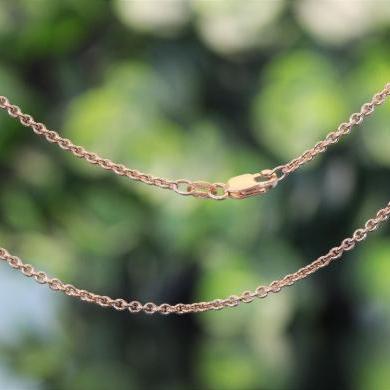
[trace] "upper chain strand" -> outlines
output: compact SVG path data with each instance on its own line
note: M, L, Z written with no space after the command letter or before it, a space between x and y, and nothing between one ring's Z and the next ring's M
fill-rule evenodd
M32 116L23 113L19 107L10 103L6 97L0 95L0 108L6 110L9 115L19 120L21 124L32 129L34 133L57 145L62 149L68 151L77 157L81 158L92 164L121 176L165 189L170 189L181 195L222 200L228 198L241 199L246 197L264 193L276 186L278 182L308 162L314 159L317 155L326 151L329 146L338 142L341 137L349 133L354 126L360 124L368 116L373 113L376 107L384 103L390 93L390 83L387 83L383 89L375 94L369 102L363 104L359 112L353 113L347 122L341 123L336 130L329 133L324 139L320 141L312 148L307 150L299 156L288 162L272 169L264 170L256 174L245 174L231 179L226 183L210 183L203 181L193 181L186 179L171 180L135 170L102 157L96 153L88 151L84 147L74 144L71 140L62 137L55 131L47 129L45 125L34 120Z
M78 288L71 284L66 284L62 281L56 278L51 278L44 272L35 270L32 265L23 263L19 257L11 255L6 249L0 247L0 258L6 262L13 268L21 272L28 277L32 277L35 281L41 284L46 284L53 290L62 292L69 296L75 297L81 300L98 305L102 307L109 307L119 311L123 311L127 310L131 313L143 312L147 314L154 314L156 313L166 315L173 313L177 314L196 313L238 306L242 303L249 303L258 298L265 298L271 293L276 293L285 287L290 286L316 272L342 256L344 252L352 250L357 244L365 239L370 232L374 231L385 221L389 219L390 213L390 201L386 206L378 211L374 217L368 220L363 227L356 230L351 237L344 239L339 245L334 247L330 250L325 255L321 256L311 263L301 268L297 271L267 285L260 285L253 291L245 291L238 295L232 295L227 298L186 304L180 303L173 305L167 303L159 304L148 302L143 304L138 301L128 301L124 299L114 299L108 296L99 295L83 289Z
M342 136L349 134L353 126L361 124L365 118L373 113L376 107L383 104L390 95L390 83L387 83L382 90L376 93L369 102L362 105L360 111L352 114L347 122L341 123L336 130L331 132L322 140L315 144L315 146L307 150L300 155L289 162L273 169L273 172L280 172L281 176L279 180L298 169L303 165L310 161L319 154L325 152L329 146L338 142Z

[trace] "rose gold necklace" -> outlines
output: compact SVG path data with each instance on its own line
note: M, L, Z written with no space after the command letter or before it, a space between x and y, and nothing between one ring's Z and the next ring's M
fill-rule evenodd
M23 113L19 107L10 103L6 97L0 96L0 108L6 110L10 116L18 119L22 125L29 127L38 135L45 138L48 142L53 143L72 154L104 169L112 172L120 176L124 176L132 180L139 181L149 185L172 190L181 195L219 200L223 200L227 198L240 199L264 193L273 188L283 179L306 163L314 159L317 155L326 151L329 146L338 142L341 137L349 133L354 125L358 125L368 116L374 112L376 106L383 104L386 99L390 94L390 82L380 91L374 95L370 101L364 104L358 112L352 114L347 122L341 123L336 130L331 132L314 146L289 162L271 169L267 169L255 174L243 174L230 179L226 183L209 183L205 181L193 181L186 179L171 180L139 171L114 162L95 153L88 151L81 146L75 145L71 140L61 137L57 132L47 129L45 125L36 121L29 115Z
M58 133L47 129L42 123L37 122L29 115L23 114L19 107L11 104L7 98L0 96L0 108L6 110L10 116L17 118L25 126L31 127L35 133L46 138L50 142L93 164L113 172L118 175L159 187L173 190L181 195L191 195L196 197L220 200L228 198L239 199L263 193L276 186L278 182L325 150L331 145L338 142L341 137L349 133L354 125L360 124L366 116L370 115L378 105L382 104L390 94L390 83L387 83L383 90L375 94L370 102L364 104L359 112L352 114L348 122L343 123L334 131L328 134L325 139L321 141L298 157L285 164L270 170L264 170L257 174L245 174L230 179L227 184L219 183L195 182L183 179L173 181L149 175L113 162L74 144L68 139L60 137ZM0 247L0 259L8 263L8 265L41 284L47 284L51 289L103 307L110 307L120 311L126 310L132 313L143 312L149 314L182 314L203 312L237 306L242 303L249 303L258 298L265 298L271 293L277 293L283 288L292 285L298 281L305 278L339 258L346 252L352 250L357 244L365 239L369 233L375 230L384 222L390 218L390 201L386 206L378 211L375 216L367 221L363 227L356 230L351 237L344 239L339 245L334 247L325 254L299 270L267 285L258 286L254 291L246 291L238 295L233 295L227 298L188 304L181 303L173 305L167 303L159 304L148 302L143 304L138 301L128 301L124 299L115 299L90 292L65 283L58 279L49 277L45 272L35 270L32 265L23 263L21 259L12 255L5 249Z

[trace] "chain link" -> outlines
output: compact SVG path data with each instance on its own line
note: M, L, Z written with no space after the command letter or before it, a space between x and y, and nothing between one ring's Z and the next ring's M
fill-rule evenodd
M339 245L332 248L325 255L321 256L309 264L301 268L297 271L291 274L286 275L282 279L276 280L267 285L258 286L254 291L245 291L238 295L232 295L223 299L216 299L211 301L190 303L189 304L179 303L174 305L166 303L160 304L149 302L143 304L137 300L129 301L121 298L115 299L108 296L102 296L66 283L56 278L51 278L44 272L35 270L32 265L23 263L21 259L16 256L11 255L6 249L0 247L0 259L4 260L11 267L18 270L26 276L34 279L37 283L46 284L54 291L59 291L67 295L89 303L93 303L100 306L114 309L118 311L127 311L131 313L162 314L162 315L196 313L235 307L243 303L250 303L257 298L265 298L271 293L277 293L286 287L291 286L300 280L306 278L342 256L346 252L351 251L359 243L365 239L370 232L374 231L385 221L389 219L390 213L390 201L386 206L378 211L375 216L367 221L363 227L356 230L351 237L345 238Z
M180 195L219 200L223 200L227 198L241 199L245 197L240 194L230 192L225 183L210 183L203 181L193 181L185 179L172 180L141 172L136 169L129 168L122 164L115 163L109 159L104 158L93 152L88 151L84 147L74 144L71 140L61 137L57 132L47 129L45 125L34 120L32 116L23 113L19 107L10 103L6 97L0 95L0 108L5 110L10 116L19 120L21 124L32 129L34 133L44 138L49 142L57 145L62 149L71 153L75 156L84 160L91 164L112 172L120 176L124 176L132 180L139 181L149 185L172 190ZM338 128L327 135L324 140L320 141L313 147L287 163L269 170L270 174L276 174L276 182L270 183L271 185L262 186L260 190L252 194L258 194L265 193L288 175L315 158L319 154L325 152L329 146L338 142L342 136L347 135L351 130L353 126L359 124L368 116L372 114L377 106L383 104L390 93L390 82L382 90L374 95L372 99L361 107L360 111L351 115L348 122L341 123Z
M383 89L375 94L370 101L362 105L360 111L352 114L347 122L341 123L336 130L331 132L322 140L316 143L315 146L307 150L297 157L288 162L273 169L272 172L279 174L279 181L283 179L288 175L312 160L318 155L325 152L329 146L338 143L343 136L349 134L354 126L361 124L366 117L372 114L377 106L382 105L390 94L390 83L387 83Z
M71 153L75 156L84 160L91 164L112 172L120 176L124 176L132 180L139 181L149 185L172 190L181 195L218 200L224 200L229 196L224 183L212 183L196 181L192 181L184 179L172 180L161 177L154 176L147 173L141 172L136 169L129 168L122 164L116 163L108 159L102 157L96 153L88 151L83 147L75 144L69 139L61 137L57 132L47 129L45 125L34 120L32 116L23 113L19 107L10 103L6 97L0 95L0 108L5 110L10 116L19 120L21 124L32 129L34 133L44 138L49 142L57 145L62 149Z

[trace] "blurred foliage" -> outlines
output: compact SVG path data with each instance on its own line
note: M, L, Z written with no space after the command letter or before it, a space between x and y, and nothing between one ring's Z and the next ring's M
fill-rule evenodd
M325 57L309 52L294 52L272 62L268 69L264 69L262 86L255 100L253 111L253 126L257 131L259 140L264 142L268 149L285 160L293 158L317 142L323 133L321 126L330 129L339 121L345 111L342 95L342 89L339 83L335 69ZM279 102L275 106L275 101Z
M221 181L235 175L281 164L314 144L390 80L390 9L388 3L316 1L160 0L135 1L7 0L0 3L0 93L77 143L119 162L162 176ZM0 244L45 271L95 292L149 301L187 302L229 295L271 281L297 269L338 242L388 201L390 164L389 104L384 105L348 138L267 195L242 201L211 202L179 197L171 193L124 180L94 168L50 146L3 113L0 117ZM339 263L281 294L232 310L185 317L151 318L107 311L55 294L2 266L0 274L0 389L180 389L191 388L218 389L390 389L389 230L387 226Z

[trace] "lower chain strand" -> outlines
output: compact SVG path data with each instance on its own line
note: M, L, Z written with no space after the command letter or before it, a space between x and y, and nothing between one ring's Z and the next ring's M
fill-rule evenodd
M11 255L6 249L0 247L0 259L8 263L9 266L21 272L27 277L31 277L37 282L41 284L47 284L52 290L60 291L69 296L75 297L83 301L96 304L102 307L109 307L119 311L127 311L131 313L136 313L143 312L149 314L154 314L156 313L166 315L173 313L177 314L196 313L203 312L237 306L242 303L249 303L258 298L265 298L271 293L277 293L283 288L292 285L298 281L307 277L321 269L342 256L344 252L352 250L357 244L365 239L370 232L374 231L385 221L389 219L390 213L390 201L386 206L378 211L375 216L367 221L363 227L356 230L351 237L344 239L341 244L333 248L326 254L320 257L311 263L301 268L297 271L267 285L258 286L254 291L246 291L238 295L233 295L224 299L216 299L211 301L186 304L180 303L173 305L167 303L159 304L151 302L143 304L138 301L128 301L124 299L114 299L110 297L96 294L86 290L80 289L70 284L66 284L58 279L49 277L45 272L35 270L32 265L23 263L19 257Z

